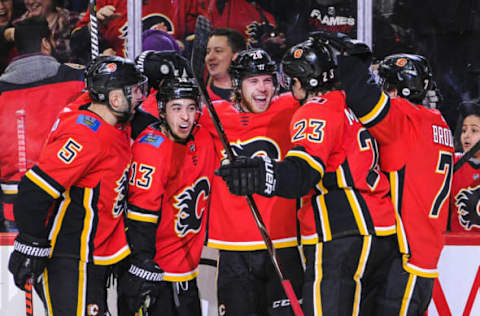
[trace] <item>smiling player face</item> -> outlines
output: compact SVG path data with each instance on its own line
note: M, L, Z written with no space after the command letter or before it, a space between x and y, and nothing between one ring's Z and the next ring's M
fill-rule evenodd
M258 113L266 111L270 105L270 104L275 92L275 88L273 80L272 75L258 75L256 76L248 77L242 80L241 87L242 100L241 105L243 110L247 112Z

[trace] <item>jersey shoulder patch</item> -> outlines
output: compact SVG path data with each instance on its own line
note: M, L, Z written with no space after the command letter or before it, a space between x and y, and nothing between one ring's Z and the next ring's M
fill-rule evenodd
M160 146L163 143L164 139L165 138L157 134L149 133L145 135L140 138L139 143L145 143L155 147L155 148L159 148Z
M100 127L101 123L98 119L92 116L82 114L78 116L76 122L78 124L83 125L89 128L95 132L97 132L99 127Z

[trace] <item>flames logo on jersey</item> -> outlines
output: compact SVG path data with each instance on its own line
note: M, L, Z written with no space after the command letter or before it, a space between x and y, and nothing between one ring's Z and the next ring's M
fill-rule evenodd
M175 231L179 237L185 237L189 232L194 233L200 232L202 220L210 192L210 183L207 177L201 177L190 187L185 188L181 193L175 196L176 203L173 206L180 211L176 214L175 227Z
M240 141L240 140L235 143L229 143L235 156L243 156L252 158L256 156L265 155L277 161L281 160L281 151L279 145L271 139L262 137L257 137L244 141ZM222 150L222 154L223 158L227 158L224 150Z
M175 32L174 24L168 16L158 13L154 13L143 17L142 20L142 27L143 31L151 29L154 30L162 30L166 32L172 36ZM119 36L123 41L123 49L126 53L126 41L128 34L128 25L126 21L125 23L119 30L121 35Z
M114 217L115 218L119 217L125 210L126 213L127 207L127 200L128 186L128 182L129 166L127 166L127 167L124 171L122 177L116 182L117 186L114 190L116 192L115 201L112 212Z
M480 228L480 186L473 188L467 188L460 191L455 197L455 204L458 208L458 215L460 224L467 230L469 230L473 227Z

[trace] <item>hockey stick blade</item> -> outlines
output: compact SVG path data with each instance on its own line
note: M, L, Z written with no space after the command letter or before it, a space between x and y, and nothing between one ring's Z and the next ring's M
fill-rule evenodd
M196 23L195 34L192 51L191 66L196 80L199 86L201 94L216 130L220 140L229 160L234 161L235 157L222 125L209 96L203 79L206 51L208 39L210 32L210 24L209 20L202 16L198 16ZM252 196L248 195L246 199L265 244L275 270L281 281L282 286L291 304L295 316L302 316L304 315L290 281L286 279L283 273L274 247L257 206Z
M459 169L471 158L472 158L475 153L479 150L480 150L480 141L478 141L470 150L463 154L463 155L454 165L453 172L455 173Z

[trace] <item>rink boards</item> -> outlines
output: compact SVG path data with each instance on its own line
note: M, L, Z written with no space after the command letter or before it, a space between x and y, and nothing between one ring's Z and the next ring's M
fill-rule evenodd
M480 315L480 300L479 296L480 278L480 236L464 234L446 234L446 245L441 255L439 264L440 276L435 285L433 299L428 311L428 316L469 316ZM25 294L15 287L12 276L8 273L8 258L11 251L15 234L0 233L0 315L11 315L20 316L25 315ZM199 278L198 280L202 302L202 307L205 316L217 316L216 305L216 272L215 263L217 254L216 250L205 247L203 252ZM45 316L43 307L38 297L34 293L34 316ZM113 316L116 316L114 288L109 290L109 305Z

